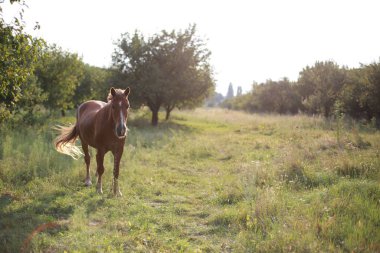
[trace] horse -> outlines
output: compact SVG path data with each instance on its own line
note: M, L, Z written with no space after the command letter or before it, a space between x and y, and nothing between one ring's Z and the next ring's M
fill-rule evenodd
M102 185L102 176L105 169L103 163L105 154L110 150L114 157L114 163L112 189L114 195L118 196L122 196L118 182L120 161L122 156L127 133L127 121L130 104L128 98L130 91L129 86L126 90L116 89L112 87L109 92L107 99L107 103L95 100L86 101L79 106L76 113L76 121L75 125L67 127L59 126L60 135L56 138L54 143L57 151L71 156L75 159L82 154L79 148L75 146L75 142L79 136L84 154L84 158L86 166L86 171L85 186L91 186L90 169L90 161L89 146L96 148L97 176L97 182L96 189L99 194L103 194Z

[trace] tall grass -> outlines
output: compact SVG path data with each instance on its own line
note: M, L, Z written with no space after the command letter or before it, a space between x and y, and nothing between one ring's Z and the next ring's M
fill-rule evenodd
M144 111L133 112L128 123L130 129L121 164L120 183L123 198L113 198L111 192L113 157L108 154L105 160L104 195L96 194L94 187L86 188L84 184L85 170L83 160L75 161L54 151L52 141L56 134L51 129L56 119L40 128L26 128L2 132L0 146L0 243L4 252L65 252L292 252L376 252L380 250L380 201L380 133L356 123L342 123L339 140L336 136L336 123L318 117L254 115L219 109L197 109L193 111L175 111L171 120L162 123L156 128L149 126L149 117ZM73 117L60 119L59 123L75 122ZM92 159L91 173L94 181L95 159Z

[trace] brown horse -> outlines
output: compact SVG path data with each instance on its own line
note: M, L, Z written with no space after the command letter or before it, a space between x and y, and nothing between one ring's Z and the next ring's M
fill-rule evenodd
M122 195L119 188L118 183L120 159L122 157L124 145L127 133L127 128L126 126L129 106L128 96L130 92L130 87L124 90L111 88L107 99L108 103L93 100L85 102L78 107L76 116L77 120L75 125L70 127L60 127L61 135L56 138L55 145L57 151L71 156L74 158L81 154L80 150L75 146L75 142L79 135L84 154L84 158L86 165L86 177L85 182L86 186L91 186L90 171L90 157L88 147L89 145L97 150L96 158L97 164L97 174L98 178L96 188L98 193L103 193L102 188L102 176L104 172L103 160L106 153L110 150L114 156L113 185L113 194L120 196Z

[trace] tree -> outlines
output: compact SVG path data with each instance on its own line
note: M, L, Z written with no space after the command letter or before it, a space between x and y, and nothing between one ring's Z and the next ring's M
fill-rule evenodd
M224 96L223 95L219 93L214 91L207 99L205 103L207 107L215 107L220 105L223 101L224 100Z
M378 120L380 117L380 63L374 63L367 65L361 65L361 67L356 69L350 69L348 72L348 76L347 81L342 89L339 100L340 98L344 109L346 113L355 118L363 118L369 120L374 118Z
M233 88L232 83L230 83L228 89L226 96L226 99L229 99L234 97L234 92Z
M132 36L128 33L123 34L121 38L117 43L117 47L113 55L113 67L119 71L114 74L119 83L125 81L124 85L127 86L127 82L132 89L130 100L132 101L132 106L136 107L146 104L152 112L152 125L158 125L158 112L163 102L163 94L164 90L163 83L163 77L160 72L159 67L153 56L152 38L146 41L142 34L141 35L136 31Z
M347 74L347 79L345 85L343 86L339 96L339 100L342 104L345 113L357 119L362 118L366 118L370 119L370 116L368 114L369 109L366 100L366 90L367 82L366 77L365 70L362 66L362 68L350 69Z
M196 28L194 24L183 32L177 32L173 31L170 33L163 31L160 37L160 41L162 50L158 55L163 66L162 71L166 79L166 91L163 105L166 111L166 119L168 119L172 110L176 107L181 108L185 107L190 108L194 107L202 103L214 88L214 83L212 70L209 63L209 58L211 54L201 39L196 36Z
M369 109L369 117L374 118L378 121L378 125L380 124L379 119L380 121L380 61L379 63L373 62L375 63L370 64L365 67L368 83L368 91L366 95L367 100L366 101L368 105Z
M152 112L152 125L158 125L158 112L161 106L164 106L166 111L166 118L169 118L171 110L176 107L190 107L200 103L214 87L214 82L212 76L212 71L208 61L209 61L210 52L205 48L203 41L196 36L196 28L194 24L183 32L168 32L164 30L159 34L156 34L147 40L140 34L136 32L132 35L125 33L117 43L117 48L113 56L113 66L122 73L118 76L125 79L125 83L129 83L133 91L131 94L131 101L135 101L135 104L139 105L143 104L147 105Z
M340 91L346 80L347 74L346 69L340 67L335 63L331 61L327 61L325 62L316 62L312 68L308 66L301 71L298 83L300 85L299 90L302 97L304 106L308 113L318 113L322 114L326 117L330 116L332 112L334 104L339 96Z
M75 105L78 105L84 102L84 101L93 99L98 101L100 97L105 99L111 86L108 82L110 75L110 70L93 66L85 64L83 70L83 77L80 82L75 91L74 96L74 101Z
M44 115L44 108L42 105L47 98L46 93L44 93L36 76L32 74L33 75L28 76L27 80L21 84L20 89L22 94L13 109L12 114L11 120L8 120L9 126L15 126L21 122L24 124L32 125L38 123L42 123L41 119L45 118Z
M262 112L273 112L283 114L289 113L293 114L297 113L300 107L301 100L297 93L295 88L295 84L292 84L286 77L282 80L278 81L267 80L266 83L261 84L258 86L256 86L253 92L253 98L255 106L257 111Z
M40 60L36 69L35 73L40 83L42 88L47 93L47 99L44 104L49 108L60 110L63 117L65 114L65 110L74 107L74 94L81 81L82 81L84 69L84 65L81 59L77 55L63 50L55 45L45 48L43 55Z
M24 29L22 17L20 12L20 18L15 17L13 24L6 24L2 16L2 9L0 5L0 122L6 119L15 108L17 103L23 95L23 92L20 87L27 82L28 78L32 73L36 62L39 50L43 43L42 40L34 38L23 31ZM11 0L11 4L18 1Z

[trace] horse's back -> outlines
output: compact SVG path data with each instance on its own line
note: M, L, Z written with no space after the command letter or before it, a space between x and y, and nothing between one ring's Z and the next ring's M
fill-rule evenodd
M97 112L106 105L106 103L102 101L92 100L84 102L80 105L77 111L77 117L78 121L79 119L87 117L87 115L94 114Z

